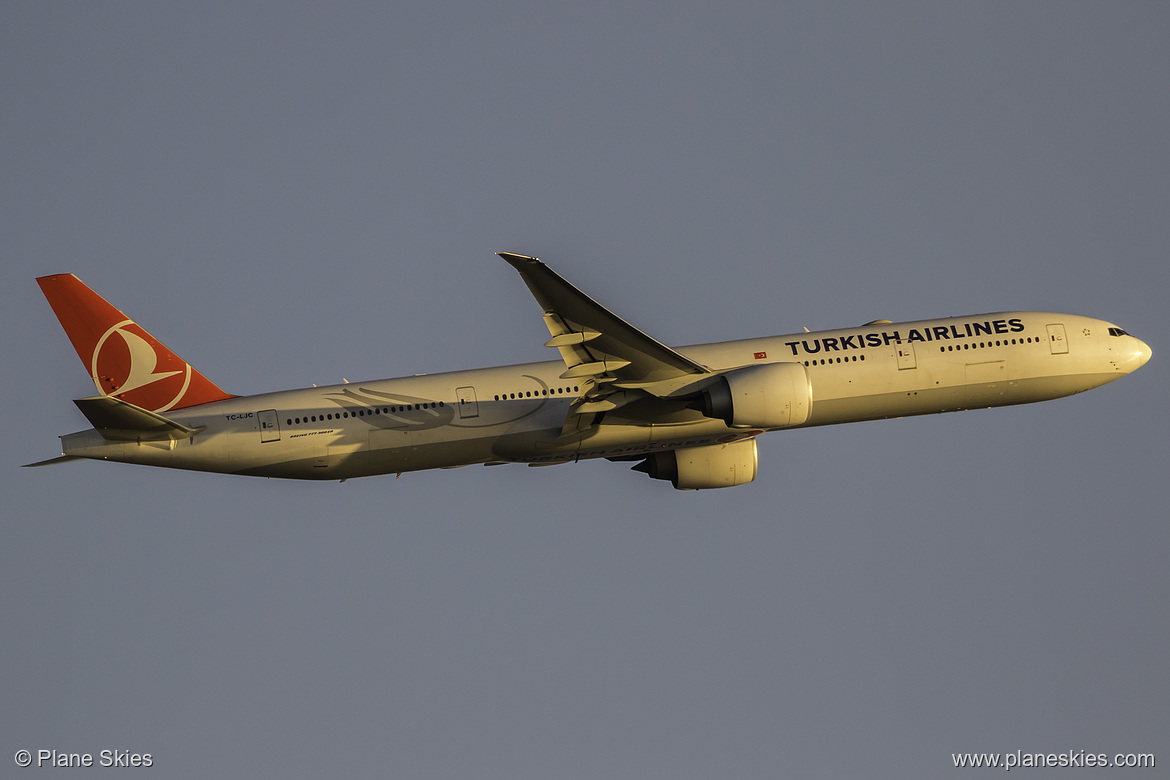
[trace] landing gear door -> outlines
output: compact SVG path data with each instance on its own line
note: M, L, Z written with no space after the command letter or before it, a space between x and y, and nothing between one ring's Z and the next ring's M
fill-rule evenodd
M1049 340L1050 349L1052 354L1064 354L1068 353L1068 345L1063 324L1047 324L1047 329Z
M473 387L461 387L456 389L458 399L459 415L461 419L473 418L478 417L478 406L475 392Z

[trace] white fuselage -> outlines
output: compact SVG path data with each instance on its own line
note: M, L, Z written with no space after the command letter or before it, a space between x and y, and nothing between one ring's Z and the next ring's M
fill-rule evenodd
M677 409L648 423L630 409L617 409L577 436L562 432L569 407L581 390L578 379L560 379L566 364L552 361L309 388L234 398L169 412L170 419L201 431L189 439L159 442L113 442L92 430L61 436L65 455L194 470L301 479L336 479L480 463L515 462L542 464L601 457L625 458L671 448L700 446L759 434L707 417L680 402ZM713 371L787 361L805 365L812 390L811 409L805 427L1032 402L1067 396L1108 383L1140 367L1150 355L1147 345L1103 321L1074 315L1031 312L1006 312L905 323L875 323L861 327L688 346L676 350Z

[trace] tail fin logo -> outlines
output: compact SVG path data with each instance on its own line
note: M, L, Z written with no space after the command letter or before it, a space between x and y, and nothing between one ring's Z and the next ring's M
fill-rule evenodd
M56 274L40 277L37 281L84 366L102 395L117 397L146 410L160 412L233 398L221 389L72 274Z
M91 376L101 394L123 397L145 387L181 374L183 379L174 396L167 401L165 395L160 398L161 387L149 394L152 404L140 397L138 405L156 412L169 410L182 399L190 383L192 370L189 364L182 362L182 367L176 370L158 370L160 359L168 357L169 349L161 355L149 334L134 322L127 319L112 326L99 338L95 346L91 362ZM121 339L112 339L116 333ZM134 402L133 397L124 399ZM161 405L155 406L160 401L165 401Z

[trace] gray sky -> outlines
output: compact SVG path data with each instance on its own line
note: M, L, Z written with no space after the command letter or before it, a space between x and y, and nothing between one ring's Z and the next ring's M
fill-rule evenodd
M1170 213L1170 10L1162 3L616 4L199 4L11 2L0 26L2 312L6 403L0 556L0 763L8 777L16 750L151 752L154 777L935 777L951 773L953 752L1147 752L1169 766L1167 407ZM73 271L228 391L240 393L550 358L537 304L495 250L537 255L593 296L663 342L677 344L1012 308L1064 311L1112 320L1152 345L1153 362L1122 382L1048 404L774 434L762 438L760 479L737 489L686 494L605 461L553 468L480 467L315 485L87 463L24 471L16 466L58 454L57 436L86 426L70 400L94 389L32 279Z

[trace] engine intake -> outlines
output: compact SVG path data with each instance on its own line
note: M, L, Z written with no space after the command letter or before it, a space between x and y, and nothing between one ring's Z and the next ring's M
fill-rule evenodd
M653 479L670 480L676 489L687 490L720 488L740 485L752 482L756 477L758 461L756 439L752 437L729 443L672 450L655 453L632 469L648 474Z
M782 362L750 366L725 372L711 385L704 389L694 408L714 419L722 419L729 427L774 429L799 425L808 420L812 403L812 392L805 367L801 364Z

